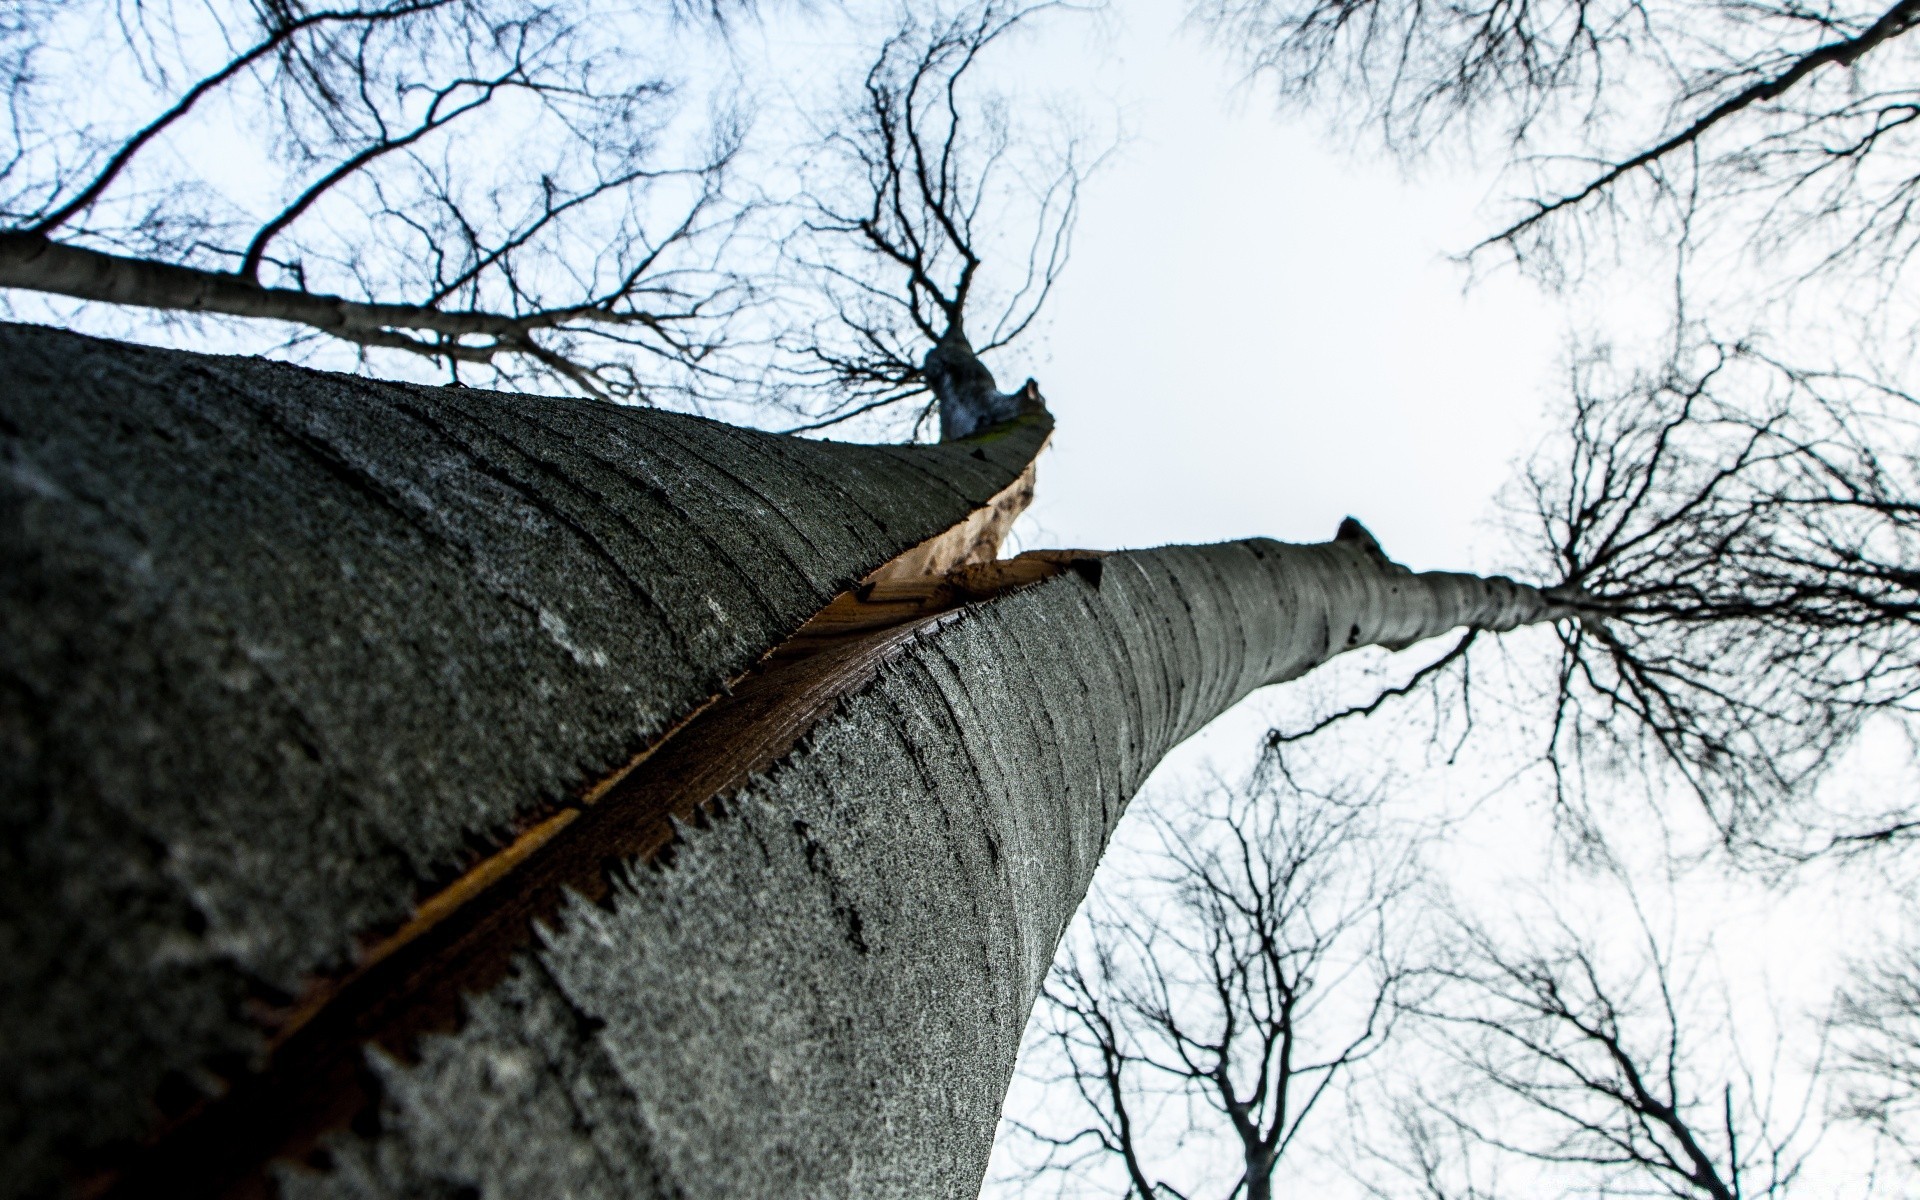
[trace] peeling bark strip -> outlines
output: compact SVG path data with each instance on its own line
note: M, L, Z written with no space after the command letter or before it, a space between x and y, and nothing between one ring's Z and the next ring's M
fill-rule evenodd
M100 1163L258 1067L274 1029L294 1027L309 980L351 967L362 935L401 927L420 900L505 844L531 850L586 781L613 773L875 567L1016 493L1049 428L1043 415L949 447L856 447L763 435L686 417L580 401L385 384L254 361L156 351L11 324L0 328L0 909L0 1196L48 1194L62 1175Z

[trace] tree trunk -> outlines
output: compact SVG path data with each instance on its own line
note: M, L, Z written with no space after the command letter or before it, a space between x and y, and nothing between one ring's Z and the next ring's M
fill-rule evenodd
M980 509L1011 508L1047 429L1040 414L942 448L835 447L599 404L378 384L253 362L168 354L10 326L0 337L9 372L0 717L7 747L5 1085L8 1195L49 1191L60 1172L111 1194L248 1194L272 1176L288 1196L974 1196L1030 1004L1124 804L1166 751L1245 695L1363 644L1401 645L1464 625L1496 630L1563 614L1536 590L1506 580L1405 572L1357 529L1314 547L1259 540L1108 555L1050 555L937 574L992 540Z
M1167 750L1256 687L1298 676L1343 649L1485 621L1495 628L1544 611L1504 582L1393 574L1353 542L1304 547L1252 541L1119 554L975 605L919 631L868 685L849 693L789 756L730 796L706 828L687 829L668 869L627 872L606 905L574 904L503 988L476 1003L466 1028L425 1042L418 1067L380 1061L384 1095L379 1134L335 1142L332 1170L289 1181L297 1197L373 1196L470 1185L498 1195L974 1197L1024 1024L1062 932L1128 799Z
M995 548L1049 429L1041 413L992 438L944 447L858 447L757 434L698 419L585 401L382 384L255 361L160 352L22 326L0 326L0 785L6 824L0 879L5 918L0 983L0 1195L31 1194L184 1111L258 1061L285 1012L481 854L566 807L712 697L831 599L886 561L960 523L970 541L934 565Z
M950 323L943 337L926 354L921 372L938 405L942 441L959 440L1016 418L1039 403L1038 387L1031 378L1016 392L1000 393L992 373L976 356L957 319Z

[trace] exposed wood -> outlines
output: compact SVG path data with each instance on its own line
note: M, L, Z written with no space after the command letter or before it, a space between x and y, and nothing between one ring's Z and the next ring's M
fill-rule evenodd
M892 656L962 620L971 601L992 599L1070 573L1099 588L1109 558L1086 552L1041 552L1005 562L963 564L944 576L923 579L875 578L837 599L803 630L591 800L549 818L422 905L415 919L371 952L277 1039L268 1067L182 1118L148 1152L87 1188L89 1195L258 1196L269 1194L268 1162L306 1157L329 1130L346 1130L381 1098L363 1055L369 1044L405 1061L421 1036L459 1028L464 996L486 994L501 983L538 924L557 925L572 893L591 901L611 900L613 873L653 861L675 843L680 826L704 824L709 805L773 767L847 698L866 691ZM1255 685L1296 675L1347 646L1328 632L1347 624L1361 643L1410 637L1432 623L1470 619L1500 622L1511 605L1500 582L1408 573L1347 538L1325 547L1284 547L1269 543L1122 556L1132 575L1151 562L1161 600L1149 608L1118 598L1113 619L1146 632L1179 593L1193 631L1151 635L1201 639L1177 656L1148 652L1139 663L1179 684L1105 693L1097 703L1120 717L1152 693L1164 707L1149 743L1129 745L1126 766L1104 764L1094 746L1060 748L1098 777L1119 768L1120 800L1166 748ZM1096 827L1071 836L1096 850L1058 880L1063 899L1077 898L1118 809L1106 800L1089 813ZM1047 904L1040 929L1019 937L1032 986L1072 904ZM1418 617L1388 597L1430 593L1436 612ZM1184 653L1201 652L1215 678L1183 680ZM1000 686L1031 692L1036 681L1003 677ZM1013 731L978 730L991 740Z
M1162 754L1252 689L1299 675L1345 649L1554 618L1551 598L1506 580L1407 572L1353 537L1310 547L1264 542L986 561L1024 499L1044 413L945 447L840 447L583 404L386 385L0 327L16 386L1 396L19 538L5 547L13 636L0 639L1 695L37 757L1 762L46 817L7 847L14 931L7 1118L30 1139L9 1194L44 1193L47 1164L98 1164L89 1195L261 1195L273 1160L333 1165L287 1178L301 1196L454 1195L482 1180L499 1195L962 1198L975 1190L1025 1015L1116 819ZM101 1147L138 1136L165 1074L255 1052L210 1099L185 1080L161 1135L109 1160ZM263 1041L242 1010L253 982L279 1004ZM350 968L308 985L372 931Z
M1031 505L1035 489L1036 456L1013 482L957 525L881 566L862 582L866 584L901 581L921 581L945 575L962 565L994 562L1014 521Z
M791 751L728 795L723 813L682 830L667 870L620 871L599 904L568 904L498 986L473 998L459 1030L422 1039L406 1064L375 1056L381 1122L328 1138L328 1167L288 1177L293 1200L446 1193L475 1183L491 1194L694 1200L964 1200L975 1195L1031 1001L1127 800L1169 749L1254 688L1295 677L1353 646L1411 641L1462 623L1499 628L1552 615L1544 597L1508 581L1407 572L1351 538L1307 547L1260 541L1112 554L917 623L866 685L848 686ZM799 667L860 645L859 635Z

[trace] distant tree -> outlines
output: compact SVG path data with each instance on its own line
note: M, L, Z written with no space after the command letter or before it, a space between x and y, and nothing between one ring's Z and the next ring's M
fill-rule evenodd
M1775 1092L1787 1085L1777 1068L1757 1073L1741 1058L1726 1006L1712 1012L1697 957L1680 959L1642 920L1637 953L1622 946L1608 952L1557 915L1546 928L1505 935L1465 919L1430 976L1438 983L1408 1014L1450 1066L1439 1086L1422 1087L1397 1109L1402 1147L1381 1157L1396 1164L1392 1174L1436 1199L1519 1194L1653 1195L1719 1200L1787 1195L1819 1134L1815 1099L1817 1061L1797 1105ZM1525 1182L1517 1193L1500 1186L1501 1169Z
M1275 1176L1308 1121L1351 1069L1385 1045L1406 970L1395 956L1394 935L1414 873L1408 849L1385 836L1370 805L1302 790L1283 777L1271 777L1240 790L1216 790L1176 816L1157 818L1156 868L1143 878L1111 884L1097 899L1084 935L1068 944L1040 1001L1035 1068L1062 1099L1014 1134L1042 1151L1030 1169L1035 1180L1056 1174L1125 1183L1125 1195L1147 1199L1192 1196L1195 1177L1226 1195L1262 1200L1275 1194Z
M1843 989L1833 1018L1837 1072L1843 1085L1842 1115L1867 1124L1920 1168L1920 955L1909 940L1858 966L1850 983Z
M1565 429L1548 440L1510 497L1527 577L1553 581L1553 594L1579 606L1581 618L1556 623L1557 661L1517 672L1545 718L1540 756L1551 772L1555 794L1576 832L1589 823L1588 784L1624 769L1672 778L1697 797L1729 845L1792 857L1904 840L1920 828L1907 804L1851 815L1831 810L1818 786L1871 721L1908 721L1920 680L1920 468L1907 447L1920 407L1910 394L1869 378L1797 369L1749 345L1721 343L1692 330L1654 371L1619 371L1601 354L1574 364ZM1370 700L1271 735L1274 746L1296 742L1405 696L1440 687L1455 698L1435 710L1458 726L1470 712L1471 664L1483 641L1467 630L1449 650Z
M430 360L457 380L522 387L541 380L612 399L645 401L673 393L788 404L816 429L918 397L922 425L943 393L949 436L1013 414L1025 393L999 394L976 356L1004 349L1030 330L1066 261L1087 155L1074 137L1016 117L1021 107L975 84L984 52L1048 5L989 4L930 19L903 12L844 108L819 120L818 144L754 150L759 177L739 179L748 144L746 117L724 94L704 118L658 53L635 50L636 38L692 40L729 19L729 5L648 13L581 0L385 0L333 9L307 3L119 6L115 0L21 9L0 32L14 115L0 179L0 286L147 309L287 323L294 344L328 338ZM997 277L1007 238L1027 238L1023 276ZM107 101L87 94L100 69L139 83ZM786 195L778 159L798 156L800 196Z
M832 397L806 428L831 426L904 402L916 401L915 430L937 416L942 439L952 439L1009 418L1033 398L1025 388L1002 394L981 358L1008 349L1031 330L1067 262L1083 180L1099 160L1069 123L1039 123L1022 106L977 84L983 57L997 43L1058 3L1007 4L994 1L949 17L909 18L884 44L853 95L824 134L801 201L801 229L791 252L815 316L787 334L791 378Z

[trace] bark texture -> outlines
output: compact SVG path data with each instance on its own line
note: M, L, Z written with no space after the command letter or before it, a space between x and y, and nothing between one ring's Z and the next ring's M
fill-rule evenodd
M792 753L730 796L659 865L627 868L605 905L574 904L499 988L474 1000L462 1031L426 1039L414 1066L374 1055L385 1090L376 1131L337 1134L323 1166L283 1166L282 1191L305 1200L412 1195L528 1197L973 1197L977 1192L1021 1033L1058 941L1129 798L1167 750L1255 688L1295 677L1354 645L1409 642L1466 623L1495 630L1556 614L1539 592L1501 579L1412 574L1385 561L1371 543L1351 538L1313 547L1255 541L1120 554L929 622L869 685L849 695Z
M1022 475L1048 432L1043 414L970 441L939 447L856 447L763 435L693 418L585 401L382 384L252 360L178 354L12 324L0 327L0 1026L0 1196L37 1195L256 1060L266 1025L317 974L347 964L359 938L406 919L420 895L628 759L874 567L966 518Z

